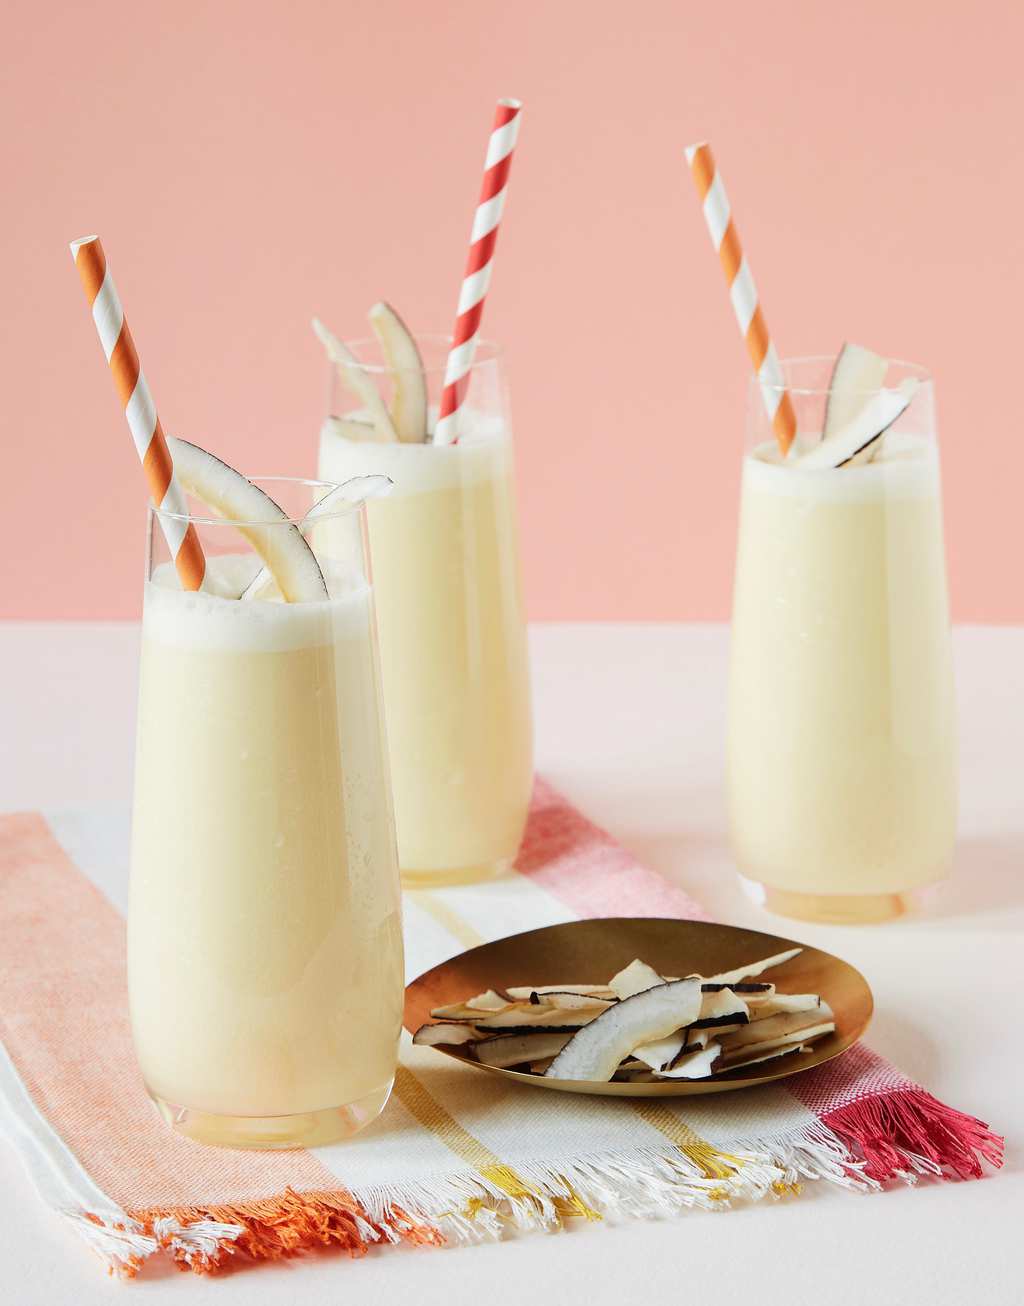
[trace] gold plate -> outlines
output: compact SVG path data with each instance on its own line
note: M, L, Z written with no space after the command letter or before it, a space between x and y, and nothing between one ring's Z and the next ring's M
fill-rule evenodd
M457 1047L433 1049L481 1071L524 1084L566 1092L627 1097L677 1096L723 1092L770 1083L818 1066L842 1053L862 1036L872 1016L873 998L867 982L855 968L833 955L784 937L712 923L660 918L608 918L572 922L537 929L484 944L450 959L417 978L406 988L404 1024L411 1033L429 1021L432 1008L462 1001L489 988L506 989L511 986L604 982L638 956L665 975L716 974L799 945L802 954L765 975L783 992L820 994L833 1008L836 1031L815 1043L811 1051L764 1064L765 1069L737 1069L710 1080L640 1084L559 1080L483 1065Z

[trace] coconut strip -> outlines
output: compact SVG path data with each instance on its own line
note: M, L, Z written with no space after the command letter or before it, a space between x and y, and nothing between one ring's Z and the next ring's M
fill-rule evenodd
M678 1058L669 1069L655 1071L655 1079L676 1079L693 1080L706 1078L712 1075L721 1050L717 1042L711 1041L703 1048Z
M684 980L671 984L661 984L630 997L609 1008L574 1035L547 1072L547 1077L601 1081L609 1080L620 1062L638 1045L665 1037L691 1022L700 1009L701 995L699 981Z
M741 982L749 978L761 975L764 971L777 967L794 958L804 950L800 946L758 961L716 975L705 977L709 983L730 984L734 982Z
M624 1000L649 989L666 983L665 979L651 967L640 959L636 959L609 980L609 986L619 1000Z
M507 989L510 998L514 1000L530 1000L535 993L543 997L551 993L569 993L579 996L592 996L612 1000L617 996L608 985L564 983L560 984L529 986L512 986Z

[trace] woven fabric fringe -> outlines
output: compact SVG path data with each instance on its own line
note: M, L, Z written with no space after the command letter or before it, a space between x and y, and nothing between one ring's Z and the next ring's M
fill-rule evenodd
M344 1191L298 1193L289 1189L274 1197L244 1204L135 1212L124 1221L101 1218L91 1213L65 1212L114 1276L135 1278L148 1257L163 1252L181 1269L203 1275L215 1273L239 1253L252 1260L277 1260L319 1247L334 1247L351 1256L361 1256L377 1241L442 1246L444 1239L438 1230L424 1225L395 1204L384 1221L374 1224Z
M268 1200L237 1205L132 1212L124 1222L86 1213L66 1212L114 1274L132 1278L150 1255L165 1253L183 1270L211 1275L239 1254L257 1260L285 1258L318 1247L334 1247L353 1257L363 1255L376 1243L452 1246L499 1240L509 1231L556 1232L569 1217L612 1221L671 1217L690 1209L721 1210L739 1202L797 1196L804 1181L821 1181L862 1193L878 1192L887 1181L915 1183L921 1175L955 1178L980 1178L985 1161L995 1168L1002 1164L1003 1141L981 1122L944 1105L920 1088L910 1088L857 1100L798 1131L769 1138L742 1140L727 1152L701 1143L530 1163L488 1174L468 1172L414 1184L361 1190L352 1196L339 1192L296 1193L292 1189Z
M980 1120L945 1105L921 1087L910 1088L862 1098L824 1115L823 1122L850 1148L864 1158L864 1174L877 1182L898 1178L906 1180L916 1175L933 1175L945 1178L974 1179L983 1177L983 1162L997 1169L1003 1164L1004 1140Z

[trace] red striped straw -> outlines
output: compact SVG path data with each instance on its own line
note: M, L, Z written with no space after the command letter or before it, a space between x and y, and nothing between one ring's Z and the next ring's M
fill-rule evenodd
M507 182L519 128L522 104L516 99L503 99L498 102L487 151L481 191L472 226L468 259L459 298L452 348L448 356L437 422L433 438L437 445L457 442L458 414L465 400L486 296L490 282L495 244L506 196Z
M186 499L173 474L172 461L157 412L98 237L94 235L72 241L70 247L107 361L142 463L152 502L158 509L184 516L188 513ZM200 590L205 573L205 560L194 525L161 516L159 520L184 590Z
M763 401L781 452L785 455L793 442L797 427L796 417L777 353L769 335L750 268L742 250L726 192L709 145L703 142L686 148L686 155L701 202L711 239L720 259L736 317L760 385Z

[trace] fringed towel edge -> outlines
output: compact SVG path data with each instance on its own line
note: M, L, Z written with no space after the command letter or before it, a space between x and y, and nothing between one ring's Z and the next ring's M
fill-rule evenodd
M821 1115L823 1123L841 1138L846 1147L863 1158L865 1175L878 1183L922 1174L962 1180L982 1178L985 1163L997 1170L1003 1163L1005 1140L981 1120L942 1103L920 1086L913 1085L861 1098Z
M134 1278L149 1257L162 1252L183 1270L212 1275L238 1254L257 1260L280 1259L319 1247L336 1247L351 1256L362 1256L376 1243L456 1246L502 1239L508 1230L555 1232L571 1217L611 1221L674 1216L690 1209L723 1209L740 1202L798 1195L804 1181L821 1181L859 1192L877 1192L888 1182L916 1183L919 1177L980 1178L985 1162L996 1169L1002 1163L1003 1141L981 1121L940 1103L923 1089L910 1087L859 1099L798 1130L770 1138L744 1140L726 1150L701 1143L524 1163L501 1173L467 1171L409 1184L345 1192L285 1192L264 1200L198 1208L161 1208L128 1212L123 1221L84 1212L65 1211L114 1274Z

